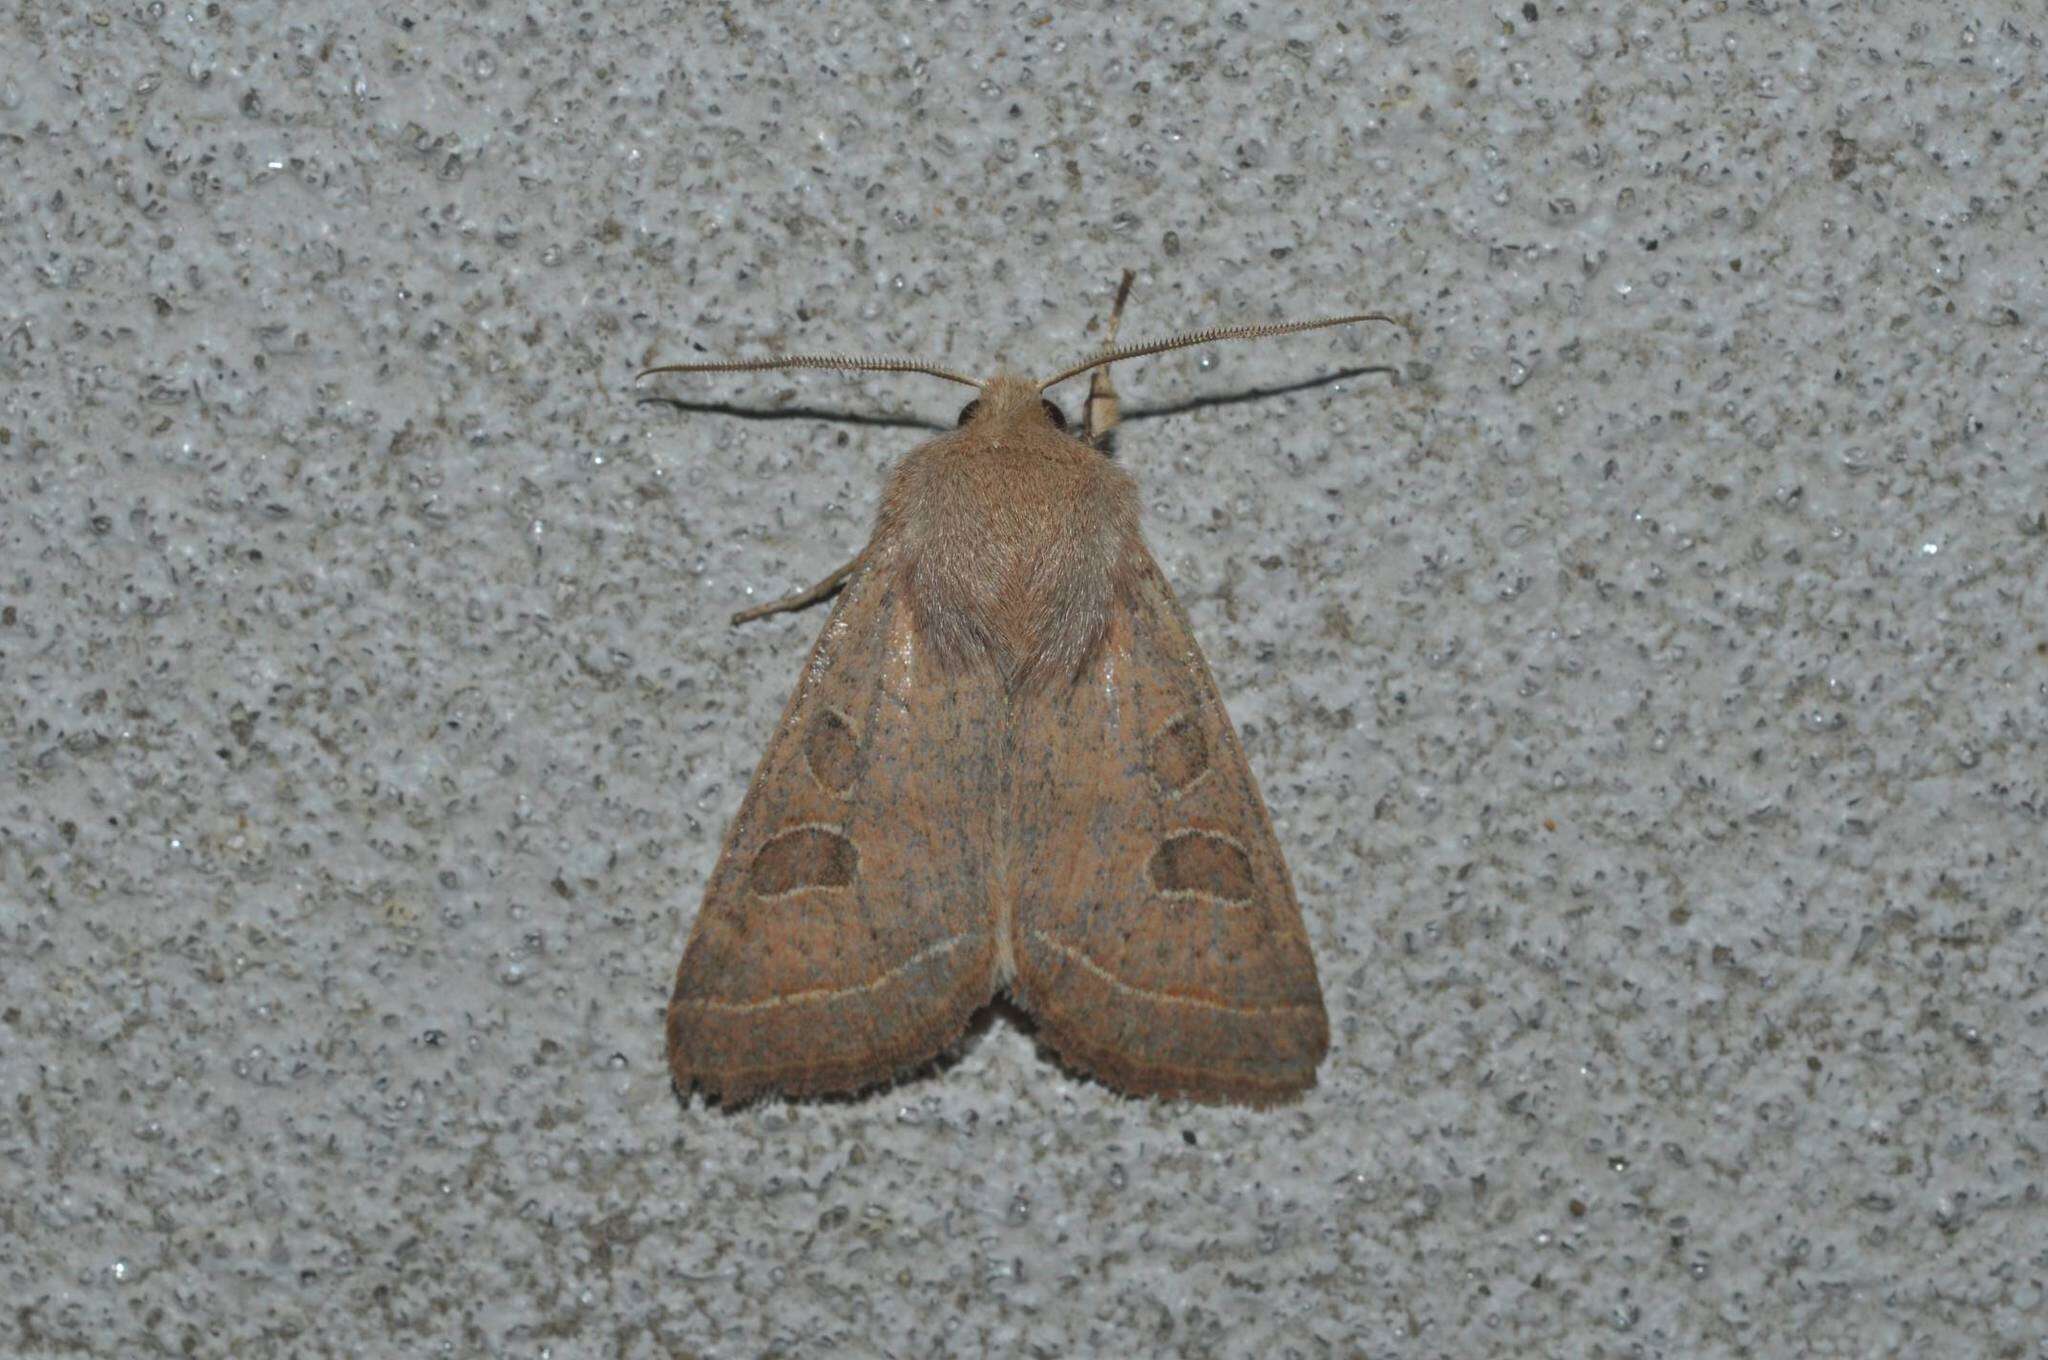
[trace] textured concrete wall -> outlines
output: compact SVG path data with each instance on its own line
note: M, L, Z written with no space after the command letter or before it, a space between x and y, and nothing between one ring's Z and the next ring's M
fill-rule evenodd
M2043 1336L2048 698L2043 16L2037 5L1392 6L876 5L193 4L24 6L0 23L0 1180L0 1339L11 1354L434 1355L2035 1356ZM651 404L629 382L644 361L796 348L896 351L1045 370L1082 350L1123 266L1142 271L1127 333L1381 305L1414 323L1167 356L1120 370L1150 537L1218 673L1294 868L1335 1031L1319 1089L1263 1114L1132 1102L1058 1071L1010 1015L980 1025L950 1067L862 1100L720 1112L675 1099L663 1070L661 1009L703 880L822 613L729 630L729 611L819 577L861 545L884 468L961 398L928 380L815 374L665 381Z

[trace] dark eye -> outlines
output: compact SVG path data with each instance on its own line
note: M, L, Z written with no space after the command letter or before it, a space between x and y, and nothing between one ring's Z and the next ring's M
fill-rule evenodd
M1054 403L1047 399L1042 399L1042 407L1046 416L1057 429L1063 431L1068 428L1067 421L1061 409Z
M978 398L966 404L960 411L957 418L957 425L964 428L976 415L982 403Z

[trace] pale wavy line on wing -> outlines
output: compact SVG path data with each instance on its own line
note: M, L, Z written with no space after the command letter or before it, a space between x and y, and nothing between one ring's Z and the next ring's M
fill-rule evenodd
M756 1001L736 1002L705 998L688 999L681 1002L681 1006L727 1014L742 1014L759 1012L797 1004L828 1002L856 994L874 991L900 975L967 942L972 937L961 935L937 942L921 950L866 981L833 988L821 988L768 997Z
M1319 1010L1315 1004L1282 1002L1256 1006L1238 1006L1141 987L1116 976L1081 951L1064 944L1036 929L1029 932L1035 941L1065 956L1118 991L1150 1001L1249 1016L1285 1012L1306 1012Z

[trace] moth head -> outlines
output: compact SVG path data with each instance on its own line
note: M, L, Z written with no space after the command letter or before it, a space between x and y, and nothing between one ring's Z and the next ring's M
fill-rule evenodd
M985 408L983 398L975 398L961 408L956 421L956 428L965 429L982 417ZM1040 397L1038 401L1042 416L1058 430L1065 431L1068 427L1068 422L1062 410L1052 400Z
M1005 373L990 379L982 385L981 394L964 405L959 412L956 424L959 429L1027 421L1048 423L1057 431L1065 432L1068 428L1067 418L1057 404L1041 395L1038 384L1027 378Z

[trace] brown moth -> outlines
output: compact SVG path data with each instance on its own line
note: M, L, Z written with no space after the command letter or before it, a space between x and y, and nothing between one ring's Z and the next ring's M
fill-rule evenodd
M1127 1094L1267 1105L1312 1086L1329 1034L1313 956L1272 825L1187 618L1143 541L1135 484L1104 452L1117 409L1106 366L1166 349L1388 318L1364 313L1298 323L1235 326L1115 349L1113 334L1132 277L1126 273L1102 350L1042 383L1006 373L981 381L919 361L808 355L653 367L644 373L820 368L926 373L980 389L950 432L914 448L891 472L871 540L857 558L812 589L734 620L804 605L844 586L726 838L678 970L666 1021L673 1080L733 1105L771 1092L799 1096L860 1090L925 1064L959 1039L973 1013L1006 991L1063 1061ZM1072 434L1045 390L1093 369L1084 438Z

